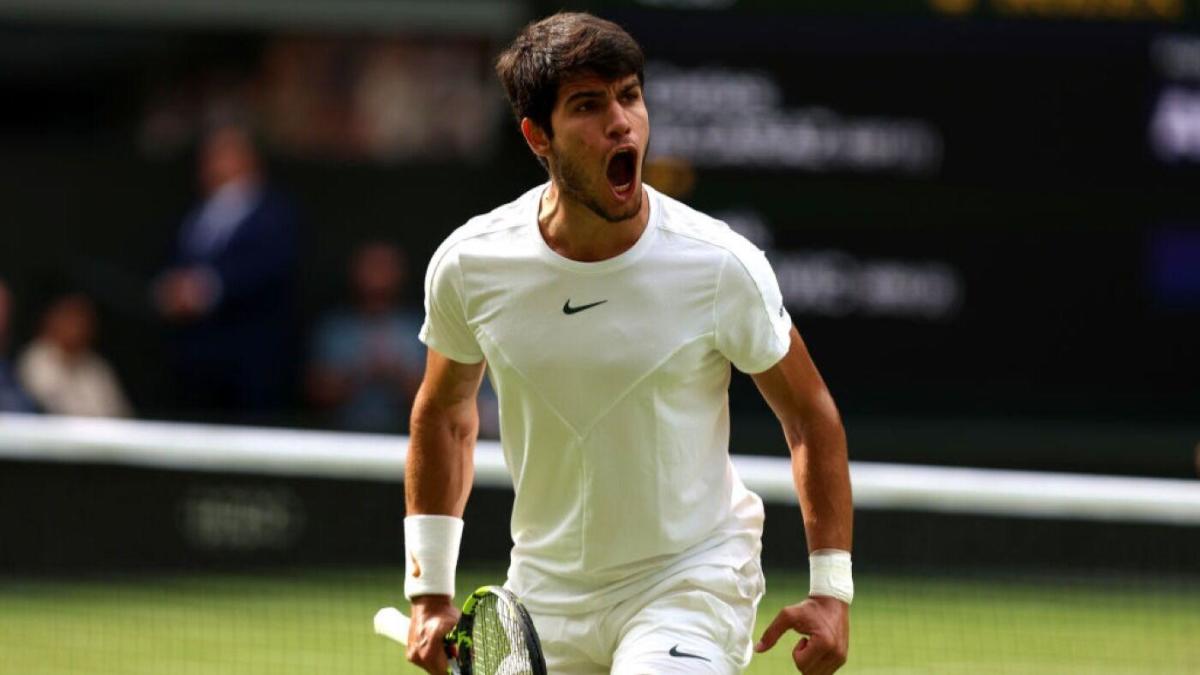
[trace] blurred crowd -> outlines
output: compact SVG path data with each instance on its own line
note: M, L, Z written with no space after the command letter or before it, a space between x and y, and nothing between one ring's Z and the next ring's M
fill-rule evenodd
M485 156L492 142L501 101L492 88L489 43L478 40L434 40L394 35L383 37L298 36L280 35L268 40L257 57L244 61L234 68L179 72L157 84L145 106L139 132L141 149L149 155L168 155L190 144L193 131L214 106L249 111L272 148L287 155L338 160L366 159L390 163L425 158L468 161Z
M182 417L249 423L278 419L278 413L299 402L307 407L309 418L328 428L391 434L406 431L409 412L424 369L425 349L418 337L423 315L419 309L402 304L409 271L407 253L397 244L382 240L361 242L347 262L347 297L342 305L317 317L310 326L298 327L296 287L300 214L289 197L268 179L253 136L245 126L229 122L211 127L200 144L197 165L200 199L181 219L170 255L146 291L161 332L173 409ZM93 298L72 287L53 293L39 311L38 326L26 345L10 345L9 326L14 297L0 279L0 411L89 416L130 417L136 413L121 384L121 376L97 349L99 321ZM483 397L484 430L494 427L494 397Z

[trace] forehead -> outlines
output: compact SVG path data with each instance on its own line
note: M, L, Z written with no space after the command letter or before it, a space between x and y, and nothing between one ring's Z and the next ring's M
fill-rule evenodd
M615 78L607 78L594 73L586 72L566 76L560 83L558 89L558 101L562 101L573 94L584 91L601 90L612 88L616 89L639 83L637 75L633 73Z

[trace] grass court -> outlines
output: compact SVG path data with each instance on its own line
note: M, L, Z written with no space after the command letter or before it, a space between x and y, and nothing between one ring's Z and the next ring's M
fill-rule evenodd
M401 675L420 672L404 663L402 648L371 633L371 618L379 605L400 603L402 569L327 569L268 573L160 575L65 581L0 578L0 673L17 675L116 674L143 675L350 675ZM851 660L841 672L850 675L1030 675L1181 675L1200 673L1200 593L1195 582L1138 586L1118 582L1036 581L971 581L861 574L856 577L858 595L853 612ZM780 607L805 597L807 575L768 570L768 591L759 612L758 634ZM783 642L767 654L757 656L747 672L753 675L792 674L789 649ZM501 579L501 572L460 572L459 591Z

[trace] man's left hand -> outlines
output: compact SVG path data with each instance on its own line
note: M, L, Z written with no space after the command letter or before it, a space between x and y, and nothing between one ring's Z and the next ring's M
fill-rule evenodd
M810 597L803 602L783 608L764 632L754 651L761 653L769 650L789 630L796 630L803 638L792 651L793 659L798 670L805 675L830 675L836 671L846 662L849 643L849 606L833 597Z

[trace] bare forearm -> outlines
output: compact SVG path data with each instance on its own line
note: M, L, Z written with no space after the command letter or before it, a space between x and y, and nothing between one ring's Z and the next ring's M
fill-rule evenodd
M814 364L797 330L792 327L790 351L775 366L754 376L755 382L781 423L791 453L793 478L801 509L810 553L823 549L852 550L853 513L846 437L836 405ZM845 554L810 556L811 583L809 597L800 603L784 608L768 628L755 650L760 652L770 649L785 631L790 629L803 633L807 639L793 651L793 660L799 672L829 675L845 663L849 636L849 604L854 597L849 562Z
M472 399L469 405L459 405L449 409L445 409L418 395L410 425L410 443L405 470L406 506L408 515L435 514L462 516L473 480L473 452L478 429L478 416Z
M809 550L830 549L850 550L852 545L853 509L848 467L846 435L831 400L828 409L810 416L801 434L789 435L794 483L799 497Z

